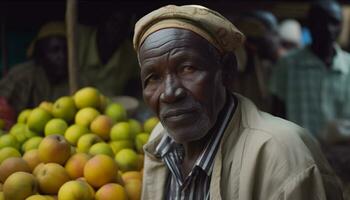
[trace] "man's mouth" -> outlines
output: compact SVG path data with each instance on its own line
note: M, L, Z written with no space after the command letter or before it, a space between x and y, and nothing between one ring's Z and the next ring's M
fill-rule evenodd
M171 109L167 111L166 111L161 115L164 120L171 121L180 121L187 118L191 117L195 115L195 109L193 108L189 108L187 109Z

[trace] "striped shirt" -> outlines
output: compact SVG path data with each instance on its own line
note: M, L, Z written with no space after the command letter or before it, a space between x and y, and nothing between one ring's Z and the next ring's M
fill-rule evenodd
M321 132L328 123L336 119L350 119L350 54L342 50L337 46L335 46L336 54L333 60L331 67L327 68L323 62L307 47L292 52L280 60L275 67L270 80L269 86L270 92L285 102L287 119L294 122L303 127L308 129L314 136L319 137Z
M156 152L161 158L168 168L170 172L167 183L167 187L165 190L166 194L165 195L167 200L183 200L187 199L191 200L195 199L202 200L209 199L209 189L213 164L215 156L224 132L230 119L234 112L235 106L234 99L232 96L229 100L229 105L222 119L222 123L218 130L217 134L213 134L213 137L210 138L203 151L196 161L188 176L184 178L181 172L181 165L185 155L184 149L182 145L177 143L170 137L166 133L163 137L161 141L156 148Z

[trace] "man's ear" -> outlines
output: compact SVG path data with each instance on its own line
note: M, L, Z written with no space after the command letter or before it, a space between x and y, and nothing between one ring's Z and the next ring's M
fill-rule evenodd
M222 71L223 83L226 87L226 88L230 89L234 86L233 85L234 76L237 71L237 60L235 54L231 52L232 53L226 53L222 56L221 60L222 66Z

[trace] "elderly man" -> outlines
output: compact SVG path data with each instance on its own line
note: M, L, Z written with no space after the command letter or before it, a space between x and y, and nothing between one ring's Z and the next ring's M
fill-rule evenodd
M244 97L230 92L229 90L236 62L233 52L243 43L244 35L231 23L220 14L205 7L192 5L178 7L172 5L163 7L150 13L139 20L135 26L134 45L137 52L141 69L141 78L144 100L150 106L160 119L160 123L153 131L150 141L144 147L145 153L144 174L142 198L150 200L171 199L182 199L269 200L286 199L291 200L342 199L342 193L337 179L327 163L314 140L309 137L301 127L258 110L253 103Z

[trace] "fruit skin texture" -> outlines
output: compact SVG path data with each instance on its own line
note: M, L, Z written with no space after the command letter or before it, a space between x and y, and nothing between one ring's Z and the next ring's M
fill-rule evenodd
M137 154L134 150L130 149L122 149L116 154L115 159L118 165L118 166L122 172L129 171L135 171L139 170L139 158Z
M90 87L86 87L77 91L74 95L74 101L77 108L80 109L88 107L99 108L100 106L100 93L96 88Z
M126 191L128 196L128 200L140 200L141 198L142 185L142 181L137 179L131 179L126 183L124 187Z
M56 134L60 134L63 135L68 127L68 126L67 122L62 119L58 118L53 118L45 125L45 129L44 130L45 136Z
M58 200L94 200L94 192L89 185L89 184L83 181L77 180L73 180L75 181L70 181L61 186L58 193Z
M101 137L102 139L106 141L109 140L110 135L110 131L113 125L113 122L111 118L105 115L100 115L93 120L90 125L90 130L94 133Z
M111 147L115 155L116 154L120 151L120 150L130 148L128 149L133 149L134 147L134 145L132 141L130 140L122 140L118 141L113 141L109 142L109 144Z
M19 157L11 157L13 158L9 158L3 161L0 166L0 179L3 184L7 178L12 174L16 172L22 171L23 172L31 172L30 168L28 164L23 158Z
M14 173L8 177L3 186L4 195L5 199L14 200L22 200L32 195L37 193L38 184L36 178L32 174L25 172L16 172Z
M128 200L128 198L127 194L125 190L121 185L114 183L109 183L105 185L104 185L96 192L95 197L96 200Z
M32 109L24 109L26 110L22 110L18 116L17 119L17 123L25 123L27 122L28 116L29 116Z
M118 167L115 161L110 157L106 155L97 155L92 158L85 164L84 171L84 176L89 184L96 188L98 188L108 183L112 183L116 181L115 179L116 179L118 171Z
M71 122L74 118L75 115L77 111L73 98L68 96L64 96L55 101L55 104L54 102L52 113L55 118L59 118L63 119L67 122Z
M61 135L52 135L45 137L40 144L38 148L39 153L39 157L42 162L47 163L52 162L60 164L60 165L64 165L66 161L67 161L71 154L71 147L67 140Z
M0 149L0 164L5 160L8 158L13 157L21 157L21 156L20 152L16 149L12 147L5 147Z
M33 195L25 199L26 200L54 200L56 199L52 196L47 195L43 195L35 194L37 195Z
M33 109L28 117L27 122L29 129L37 133L43 133L46 124L52 117L50 113L44 109L42 108L37 108Z
M32 149L34 150L30 150L26 152L25 153L22 158L27 162L30 168L30 172L34 172L33 171L37 165L38 165L42 162L41 161L39 158L39 153L37 149Z
M89 132L88 128L85 126L80 125L76 124L72 124L74 125L69 126L65 133L64 132L64 136L66 139L70 144L75 146L77 143L80 137Z
M88 152L91 146L97 143L102 142L102 140L99 136L92 133L87 133L89 134L85 134L80 137L77 144L77 152L86 153Z
M79 110L75 116L75 122L76 124L84 126L89 127L91 123L96 117L100 115L100 112L94 108L90 107L85 107L87 108L81 108L83 109Z
M44 194L48 194L52 195L57 194L57 193L59 189L64 183L69 181L71 179L70 178L65 168L58 164L54 163L48 163L41 167L35 175L37 179L39 184L40 192Z
M127 113L125 109L121 104L115 103L111 103L106 107L105 112L105 114L110 117L111 117L114 123L117 122L121 121L125 121L127 118Z
M100 143L97 143L91 146L91 148L89 150L89 154L94 155L102 154L107 155L111 157L115 156L114 155L112 148L106 143L102 142L98 142Z
M12 147L16 149L18 149L20 145L18 141L14 135L10 134L5 134L0 137L0 149L4 148L5 147Z
M33 137L27 140L22 146L22 151L25 152L29 151L30 150L37 149L43 139L42 137L36 136L34 137Z
M144 131L147 133L151 133L155 126L158 124L159 120L157 117L152 117L148 119L144 122L143 127L144 125Z
M91 155L84 153L77 153L70 157L69 159L66 163L65 168L71 178L72 179L76 179L84 176L84 167L87 162L91 157Z
M127 122L120 122L116 124L112 127L112 128L110 132L110 137L112 141L125 140L132 140L134 139L134 135L131 128L130 124Z

